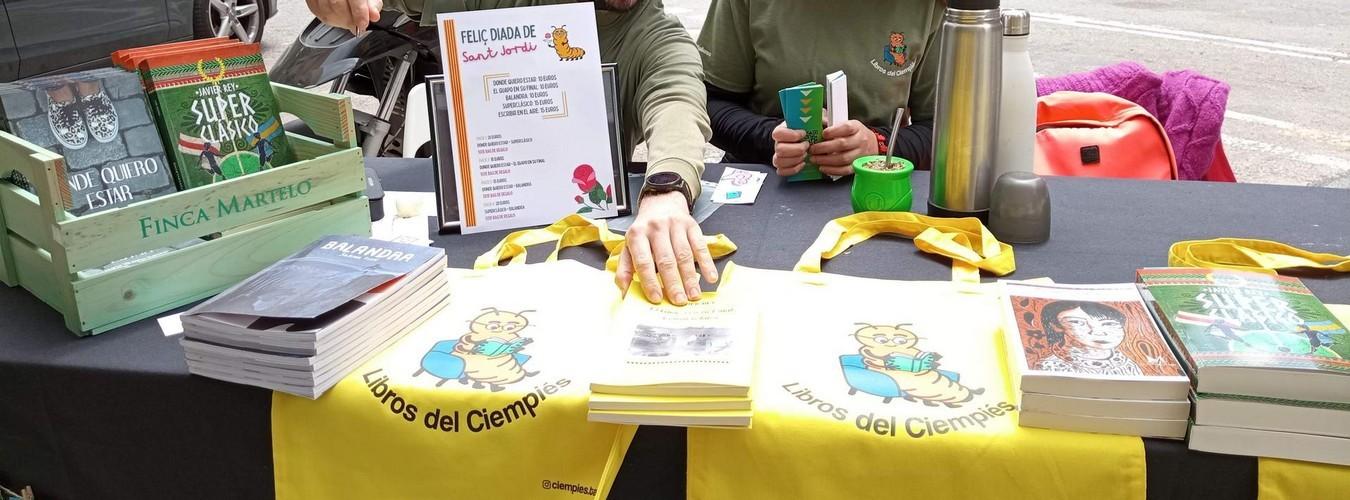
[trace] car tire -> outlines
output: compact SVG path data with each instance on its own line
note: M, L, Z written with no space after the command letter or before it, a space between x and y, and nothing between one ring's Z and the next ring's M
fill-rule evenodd
M230 22L229 36L247 43L256 43L262 40L269 13L265 11L266 7L264 0L195 0L193 18L194 37L199 39L218 36L218 29L222 22ZM228 9L235 9L235 13L244 12L243 16L231 19L227 15ZM249 36L240 36L241 32ZM236 24L239 29L235 29Z

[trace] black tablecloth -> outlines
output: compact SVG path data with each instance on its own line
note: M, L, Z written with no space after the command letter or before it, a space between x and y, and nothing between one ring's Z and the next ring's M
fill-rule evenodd
M64 330L58 314L19 288L0 291L0 485L34 485L41 498L265 498L273 496L270 436L270 392L188 375L180 346L165 336L151 319L91 338L76 339ZM1167 248L1174 241L1225 236L1273 239L1321 252L1350 255L1350 191L1318 188L1178 182L1147 182L1083 179L1049 179L1055 224L1050 242L1016 247L1017 278L1050 277L1065 284L1132 281L1135 268L1166 265ZM849 214L848 181L793 184L771 175L754 206L724 206L702 225L707 233L726 233L740 246L733 259L743 266L788 270L828 220ZM1146 439L1149 498L1255 498L1255 459L1187 451L1183 442ZM615 498L684 497L685 442L683 429L644 427L633 444L615 487ZM827 272L880 278L942 280L950 278L949 263L920 253L909 242L880 239L860 246L826 265ZM388 190L430 190L433 175L426 160L369 159ZM453 266L468 267L476 256L492 247L504 233L435 237ZM1326 302L1350 303L1350 278L1306 277L1307 285ZM583 247L563 254L599 266L603 256ZM914 174L916 207L926 200L927 174ZM723 167L711 164L705 179L716 180Z

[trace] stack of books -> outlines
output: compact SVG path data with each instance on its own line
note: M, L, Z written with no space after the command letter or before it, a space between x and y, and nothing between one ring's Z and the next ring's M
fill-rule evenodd
M729 297L708 293L701 300L682 307L649 304L642 298L640 289L629 292L615 319L615 328L590 386L589 420L619 424L743 428L750 427L752 415L752 386L759 320L756 310Z
M1010 369L1019 392L1020 426L1176 439L1186 436L1190 409L1190 380L1154 322L1135 284L1066 285L1007 282L1006 338Z
M1172 268L1139 270L1138 277L1146 296L1195 379L1196 409L1189 440L1190 449L1220 453L1273 457L1350 466L1350 336L1345 325L1296 278L1226 270Z
M349 236L334 236L323 239L181 315L184 333L181 341L191 373L222 380L261 387L315 399L370 358L399 340L444 307L449 297L443 249L402 244Z

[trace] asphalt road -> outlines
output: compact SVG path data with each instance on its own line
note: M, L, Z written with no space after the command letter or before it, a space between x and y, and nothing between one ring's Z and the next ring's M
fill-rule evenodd
M1071 0L1019 0L1004 6L1029 9L1033 14L1031 52L1038 75L1055 75L1084 71L1122 61L1136 61L1157 72L1190 69L1232 85L1223 132L1223 143L1240 182L1350 187L1350 95L1344 88L1350 77L1350 9L1344 9L1344 0L1306 0L1297 6L1264 0L1101 0L1090 2ZM270 64L312 18L302 0L281 0L282 10L268 25L264 45ZM665 0L667 10L678 17L697 36L710 0Z

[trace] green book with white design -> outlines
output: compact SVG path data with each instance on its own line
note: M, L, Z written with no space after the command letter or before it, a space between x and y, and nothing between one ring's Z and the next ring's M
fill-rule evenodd
M158 125L180 189L188 189L242 176L294 162L294 154L281 124L278 107L257 43L223 48L208 48L175 52L149 57L140 62L139 71L154 108Z
M814 144L822 141L823 123L823 112L825 97L825 88L818 83L810 82L801 85L780 90L779 95L785 123L787 128L805 131L807 143ZM808 154L805 160L805 166L800 172L790 177L789 181L817 180L824 177L818 166Z
M1197 394L1219 394L1300 401L1350 403L1350 332L1298 278L1228 270L1179 268L1140 269L1137 276L1142 289L1196 383Z

